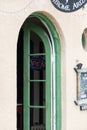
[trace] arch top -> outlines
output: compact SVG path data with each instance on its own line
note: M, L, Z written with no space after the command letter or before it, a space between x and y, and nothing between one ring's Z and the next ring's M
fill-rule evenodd
M50 17L46 15L42 12L34 12L36 13L32 13L29 17L28 16L24 23L22 27L26 26L27 22L32 25L33 24L39 25L39 27L41 27L44 32L46 32L47 35L50 41L51 47L52 47L51 50L52 50L51 53L52 70L51 72L53 73L52 76L54 83L52 85L52 89L51 87L52 93L51 102L53 103L53 107L55 107L51 109L56 112L51 112L55 114L52 116L56 118L53 119L52 120L51 126L53 130L57 130L55 129L61 130L61 119L62 121L61 116L61 79L60 81L61 77L61 47L59 35L57 30L54 24L50 19ZM53 99L53 95L55 96L55 100ZM37 30L38 32L38 29ZM55 116L56 114L56 117Z
M48 30L48 31L51 36L52 40L54 44L55 51L56 55L58 52L58 55L61 51L61 47L59 35L57 30L53 23L49 18L50 17L46 16L43 12L35 12L31 14L28 18L31 18L35 17L39 19Z
M62 117L61 114L61 80L60 80L61 78L61 47L59 35L57 30L52 21L45 15L41 12L34 12L36 13L32 13L29 17L29 18L36 17L44 24L48 31L51 37L51 45L52 43L54 48L55 62L55 77L54 75L55 79L55 92L54 92L56 96L56 103L55 101L56 105L55 103L56 111L56 121L55 119L56 125L56 129L61 130ZM59 76L60 78L58 78Z

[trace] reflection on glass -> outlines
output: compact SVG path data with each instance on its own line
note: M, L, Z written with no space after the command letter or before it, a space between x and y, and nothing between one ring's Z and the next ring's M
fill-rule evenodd
M29 62L30 66L29 64L30 70L30 90L29 88L30 94L30 105L29 103L30 107L30 129L33 130L45 130L45 124L46 120L45 117L46 113L45 111L46 97L45 92L46 94L45 90L46 92L46 85L45 87L46 83L45 81L46 79L46 73L45 69L46 71L45 61L46 63L45 58L46 60L45 55L45 50L44 45L42 41L38 35L32 31L30 33L30 55L29 59L30 58Z
M40 38L35 32L31 31L30 36L31 36L30 39L31 37L30 46L30 54L44 53L45 51L44 45L41 39Z
M30 67L32 70L36 70L43 71L45 68L45 56L31 56L30 59Z
M39 108L40 109L36 108L31 108L30 111L30 129L33 130L38 129L43 130L45 130L45 125L46 115L45 117L46 114L45 109ZM41 128L42 128L43 129L41 129Z
M39 106L45 106L45 83L43 82L30 82L30 105Z
M45 56L31 56L30 59L30 69L31 75L30 76L30 80L37 80L35 79L39 80L37 79L41 80L41 79L45 80Z

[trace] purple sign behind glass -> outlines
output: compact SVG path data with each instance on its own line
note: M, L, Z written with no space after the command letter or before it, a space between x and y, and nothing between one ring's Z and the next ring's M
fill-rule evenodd
M45 61L43 57L31 57L30 60L30 68L34 70L41 70L45 69Z

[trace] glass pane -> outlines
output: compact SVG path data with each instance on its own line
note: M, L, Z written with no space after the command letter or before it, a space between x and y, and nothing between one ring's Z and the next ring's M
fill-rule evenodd
M46 98L45 92L46 94L45 90L46 92L45 87L46 89L45 83L46 75L45 68L46 70L45 63L45 52L44 45L42 41L39 36L35 33L31 31L30 34L30 62L29 60L30 64L30 129L33 130L45 130L45 126L46 118L45 120L46 115L45 108L40 108L43 106L45 106L45 101L46 103L45 98L46 100L45 96Z
M45 130L45 126L46 114L45 109L41 109L40 107L40 109L36 108L31 108L30 111L30 130Z
M45 106L45 83L43 82L30 82L30 105L39 106Z
M85 28L82 34L82 46L85 51L87 51L87 28Z
M44 46L42 41L39 36L35 33L31 31L30 34L30 40L31 38L30 43L30 54L43 53L45 52Z
M30 56L30 80L37 80L35 79L41 80L41 79L45 80L45 56Z

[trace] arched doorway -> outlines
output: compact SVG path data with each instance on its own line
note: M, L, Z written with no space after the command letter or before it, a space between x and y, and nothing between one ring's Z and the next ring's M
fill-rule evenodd
M60 78L61 74L60 69L60 54L61 50L59 40L59 38L54 26L52 24L44 15L38 13L34 13L26 20L21 29L19 34L17 58L18 59L17 64L18 65L17 72L17 94L18 92L17 101L17 110L18 114L17 119L17 124L18 130L45 130L43 129L50 130L55 130L57 129L61 130L61 98L60 94L61 90L60 91L61 83Z

